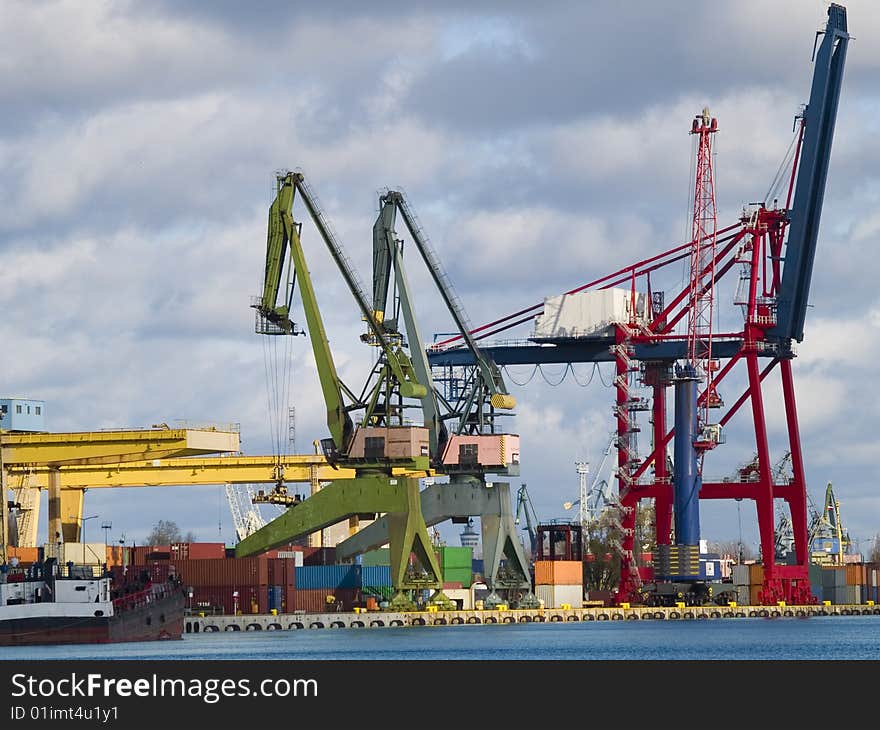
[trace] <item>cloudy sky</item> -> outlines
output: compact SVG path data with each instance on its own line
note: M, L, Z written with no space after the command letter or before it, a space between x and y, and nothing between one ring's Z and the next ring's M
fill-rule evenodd
M50 431L75 431L189 420L240 423L244 454L272 453L280 421L269 406L265 339L255 334L250 298L260 292L267 218L275 170L302 168L363 280L369 281L372 225L381 188L405 189L475 326L530 305L686 240L692 144L689 121L706 105L719 120L715 166L720 226L735 222L744 204L763 199L792 139L792 120L809 95L814 34L825 23L827 3L819 0L744 0L738 3L572 2L320 3L152 2L5 1L2 15L0 153L0 256L5 395L45 399ZM874 386L880 349L879 260L871 253L880 237L880 88L880 11L872 0L850 0L849 48L804 341L794 363L809 493L819 507L828 481L833 482L851 536L866 541L880 532ZM562 368L510 368L506 377L519 405L509 427L522 436L522 474L540 519L568 516L561 505L579 494L575 462L587 459L596 472L612 426L611 370L580 366L557 386ZM113 523L110 539L142 540L157 519L173 519L205 541L234 539L228 508L220 487L90 491L85 510ZM360 387L374 354L360 342L360 314L302 209L304 241L338 367L345 381ZM290 405L296 408L297 451L310 452L313 440L327 435L314 365L305 337L293 343ZM703 502L703 537L757 545L756 517L750 503ZM755 452L745 419L732 421L727 443L706 458L706 476L726 476ZM427 338L454 327L414 256L409 276L417 283L422 330ZM786 450L778 382L767 385L773 454ZM719 318L733 316L732 291L719 289ZM742 375L722 395L735 401ZM87 537L100 538L95 519Z

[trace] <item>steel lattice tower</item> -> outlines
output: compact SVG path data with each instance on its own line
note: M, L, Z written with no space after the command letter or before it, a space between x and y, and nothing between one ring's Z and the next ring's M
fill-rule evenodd
M687 350L689 364L693 366L697 375L707 385L700 403L702 425L710 423L708 408L720 404L713 384L712 331L713 306L715 283L715 266L717 231L717 220L712 153L712 140L717 128L717 119L710 117L708 108L704 108L701 114L696 116L692 123L691 134L696 135L696 169L694 189L690 265L690 272Z

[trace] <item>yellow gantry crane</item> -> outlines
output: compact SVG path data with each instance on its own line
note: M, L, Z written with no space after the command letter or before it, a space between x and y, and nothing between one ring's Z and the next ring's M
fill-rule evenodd
M96 483L69 485L69 469L97 470L89 474L98 484L97 471L111 471L132 463L155 464L164 459L222 453L239 453L240 437L237 430L225 430L215 427L198 428L155 428L140 430L111 430L91 432L51 433L0 433L0 553L0 562L7 561L7 547L10 543L8 490L11 476L19 478L19 491L46 488L48 492L48 542L50 546L78 540L82 522L83 492ZM34 540L36 520L31 521ZM39 499L28 501L39 506ZM66 478L69 486L62 486Z

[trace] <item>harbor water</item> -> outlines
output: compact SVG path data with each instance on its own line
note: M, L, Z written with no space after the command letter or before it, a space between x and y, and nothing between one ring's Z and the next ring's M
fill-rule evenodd
M815 616L807 618L748 618L717 620L549 623L263 631L185 634L183 640L82 646L5 647L0 654L2 660L247 660L503 660L775 660L880 660L880 616L847 616Z

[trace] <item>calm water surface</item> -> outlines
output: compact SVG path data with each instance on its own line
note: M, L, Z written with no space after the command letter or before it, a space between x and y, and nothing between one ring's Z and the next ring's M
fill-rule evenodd
M522 660L585 660L880 660L880 616L836 616L801 618L752 618L713 620L514 624L332 629L266 632L233 632L187 635L180 641L81 646L7 647L0 649L0 659L109 659L132 660L175 659L183 660L250 659L285 660Z

